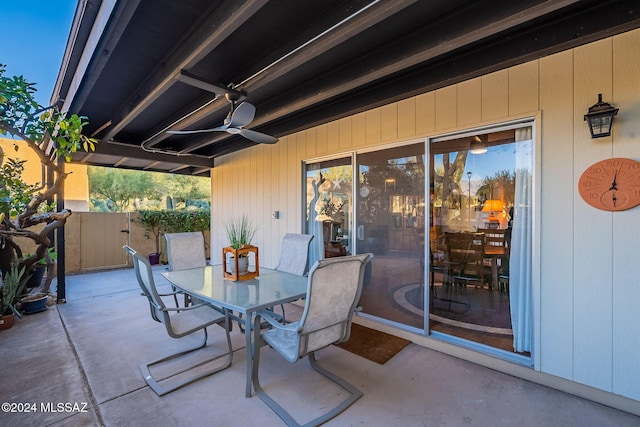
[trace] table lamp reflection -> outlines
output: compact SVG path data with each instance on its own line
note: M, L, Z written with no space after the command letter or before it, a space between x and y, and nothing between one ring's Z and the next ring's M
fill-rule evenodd
M482 212L491 212L487 222L492 222L499 223L499 219L496 215L496 213L502 212L504 208L504 203L500 200L493 199L486 200L482 209Z

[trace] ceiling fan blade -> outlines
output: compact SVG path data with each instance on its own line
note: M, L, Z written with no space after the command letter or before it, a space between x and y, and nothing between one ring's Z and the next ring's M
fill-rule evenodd
M231 115L230 121L228 123L224 123L230 127L239 128L248 125L254 119L256 110L254 105L247 102L242 102L234 109Z
M254 142L264 144L272 144L277 143L279 139L270 135L246 129L240 129L240 134L244 137Z
M183 135L201 133L213 132L218 131L227 131L228 127L229 126L222 126L220 127L213 128L207 129L185 130L170 130L166 132L170 134Z

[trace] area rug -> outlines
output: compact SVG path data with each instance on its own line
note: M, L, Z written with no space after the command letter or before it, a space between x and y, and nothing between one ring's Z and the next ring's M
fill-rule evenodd
M336 344L338 347L380 364L384 364L410 343L411 341L353 323L352 325L350 339L344 343Z
M440 289L432 296L432 304L429 316L431 320L461 328L501 335L512 335L508 296L507 294L470 288L464 293L447 294ZM393 295L395 302L403 309L420 317L424 316L423 305L423 290L419 284L411 284L396 288Z

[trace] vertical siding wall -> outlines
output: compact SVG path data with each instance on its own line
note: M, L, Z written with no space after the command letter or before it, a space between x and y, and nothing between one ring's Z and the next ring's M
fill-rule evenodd
M640 208L614 213L599 211L585 204L577 193L577 182L582 172L593 162L612 157L627 157L640 160L640 29L391 104L285 137L275 146L262 145L218 159L212 173L212 260L220 262L220 249L226 244L221 221L235 213L247 213L259 228L255 242L260 248L261 265L272 268L277 262L281 238L287 232L300 232L302 221L302 188L301 165L303 160L401 141L408 140L530 116L537 117L536 131L540 155L537 161L541 196L537 207L540 220L538 229L540 270L535 288L535 368L543 372L640 401L640 370L636 359L640 345L640 280L638 270L640 250ZM620 109L612 137L592 140L582 115L597 101L597 93ZM280 220L271 219L271 211L280 210Z

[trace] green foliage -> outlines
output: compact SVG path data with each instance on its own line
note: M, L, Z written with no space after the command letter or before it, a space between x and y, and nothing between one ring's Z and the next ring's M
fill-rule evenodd
M170 195L173 199L177 199L186 204L188 200L209 200L211 191L209 178L201 177L196 177L188 175L172 174L165 174L157 173L156 181L159 186L164 189L165 194Z
M21 76L5 77L6 66L0 63L0 136L14 136L14 147L23 144L33 150L41 162L54 175L54 182L40 187L27 185L20 179L25 165L19 160L8 160L0 170L0 187L4 186L0 197L8 200L10 204L7 209L13 218L3 218L0 236L9 249L0 253L0 263L6 272L12 262L17 262L20 267L30 268L41 256L51 244L49 237L58 228L64 226L66 219L72 212L65 208L58 212L44 212L50 209L47 201L53 199L63 187L64 180L68 174L57 160L71 161L73 153L80 150L91 151L95 149L96 140L82 134L83 127L87 124L86 118L75 115L68 115L55 105L46 107L39 105L35 99L35 85L27 81ZM37 247L34 255L25 259L18 244L13 239L16 235L33 240ZM37 224L46 224L38 232L34 232L31 227ZM53 146L53 152L46 151Z
M153 233L156 242L156 252L160 253L160 235L168 233L199 231L205 231L210 229L210 210L201 209L203 210L160 210L156 211L152 210L140 210L137 221L141 223L145 230L145 237L150 238Z
M500 199L508 206L513 205L515 193L515 171L504 170L500 170L490 177L484 177L481 185L477 191L477 194L485 199Z
M166 197L166 203L168 209L182 209L192 206L196 208L208 208L210 196L210 178L143 171L139 171L97 167L88 167L90 196L92 201L93 209L97 211L126 211L133 207L137 209L155 209L166 204L161 200Z
M29 185L21 178L25 167L26 160L12 159L7 159L0 168L0 198L9 201L9 207L8 212L10 217L14 217L25 210L27 206L34 196L42 188L37 184Z
M161 193L156 187L152 175L148 172L120 169L97 167L88 167L89 189L91 197L98 200L103 199L108 207L115 211L122 212L128 210L132 201L136 198L149 197L158 197Z
M48 248L48 255L51 260L54 261L57 259L57 253L53 247L49 247L51 248ZM46 257L43 257L38 260L34 265L45 266L47 265L47 262ZM24 257L26 258L30 258L34 254L27 253Z
M8 272L3 276L2 297L0 308L0 314L5 315L15 311L13 306L18 300L30 276L29 274L25 274L26 270L26 267L19 268L17 265L13 264Z
M80 150L89 151L95 150L96 140L82 134L82 128L88 123L85 117L74 115L68 116L54 107L44 107L38 104L34 97L36 92L35 85L25 80L23 76L5 77L6 66L0 63L0 135L10 134L38 144L49 139L53 141L56 151L57 157L70 161L72 154Z
M230 246L237 250L250 243L255 235L256 229L252 222L248 218L245 214L241 217L236 217L231 219L225 223L225 228Z

